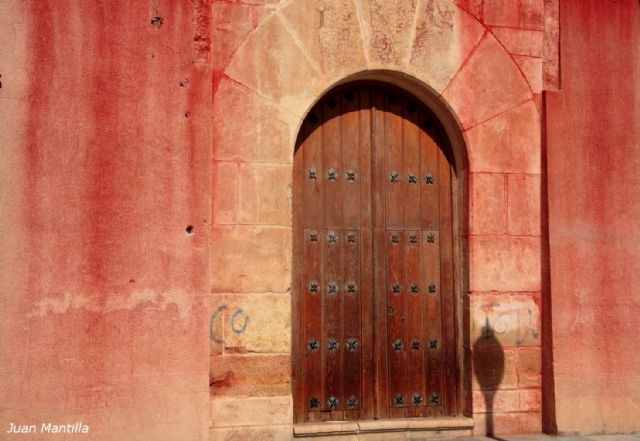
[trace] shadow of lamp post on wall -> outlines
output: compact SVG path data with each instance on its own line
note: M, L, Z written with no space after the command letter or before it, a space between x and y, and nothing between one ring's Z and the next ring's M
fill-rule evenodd
M478 383L484 396L486 416L486 435L494 439L502 440L494 436L493 406L495 395L504 375L504 351L498 339L496 338L494 330L489 323L489 319L487 316L485 324L480 335L473 344L473 369Z

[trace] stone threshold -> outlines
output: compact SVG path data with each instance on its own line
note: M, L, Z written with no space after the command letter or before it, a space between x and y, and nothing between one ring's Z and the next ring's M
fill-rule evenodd
M474 422L472 418L464 417L445 417L441 418L418 418L375 420L351 421L332 421L320 423L310 423L294 425L294 437L305 437L360 434L411 431L439 431L472 429L474 426Z

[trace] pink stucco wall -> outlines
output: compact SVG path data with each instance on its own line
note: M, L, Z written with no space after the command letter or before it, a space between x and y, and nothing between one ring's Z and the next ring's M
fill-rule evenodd
M10 423L27 425L44 423L65 424L81 421L89 427L91 440L200 440L208 435L208 234L210 219L210 75L208 65L208 10L206 2L162 2L157 12L148 1L70 2L6 1L0 16L2 39L0 106L2 161L0 241L1 292L0 301L0 428L3 440ZM165 20L159 28L150 24L155 12ZM47 435L36 433L19 439L44 439Z
M555 406L559 432L604 433L640 431L640 356L637 333L640 328L640 191L640 88L640 4L634 0L614 2L561 2L561 91L548 93L546 106L548 167L549 213L552 360Z

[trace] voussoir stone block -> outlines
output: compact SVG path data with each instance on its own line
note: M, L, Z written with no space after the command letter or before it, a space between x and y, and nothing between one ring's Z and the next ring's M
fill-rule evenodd
M533 96L527 82L515 63L493 36L487 35L474 51L468 60L446 88L443 95L456 113L464 128L468 128L519 105Z
M256 162L291 163L293 156L293 148L299 124L299 118L245 87L224 77L220 83L214 97L213 108L213 158L217 160Z
M308 54L315 60L325 73L333 73L351 70L366 65L363 40L354 1L346 2L342 0L299 0L290 3L282 9L281 13L308 50Z
M506 292L515 291L524 291L535 292L540 291L541 279L540 237L492 236L471 236L469 240L470 248L470 283L471 291L502 291Z
M239 47L226 71L228 76L276 102L297 115L303 115L313 97L320 95L322 87L319 80L317 69L296 41L285 25L280 14L276 13L264 20L243 44Z
M212 292L224 293L243 292L287 292L291 285L291 227L255 226L233 226L213 226L212 233L211 265L212 277Z
M541 57L544 43L544 32L540 31L505 28L493 28L492 31L495 35L505 47L508 52L513 55L520 55L536 57Z
M410 51L410 30L414 22L416 6L414 2L399 0L356 0L358 10L363 26L363 32L369 55L369 60L372 66L385 66L404 65Z
M215 69L222 69L226 64L235 50L253 29L253 8L251 5L235 4L217 2L212 4L212 21L211 25L212 33L212 39L215 43L211 45L211 51L212 67Z
M415 37L412 44L408 71L413 73L436 91L441 92L449 81L472 50L477 45L485 31L484 27L468 13L447 0L420 0L417 7L415 31Z
M470 171L475 172L529 173L534 174L540 174L540 150L541 146L540 129L540 118L533 100L523 104L500 115L474 127L465 132L468 149Z

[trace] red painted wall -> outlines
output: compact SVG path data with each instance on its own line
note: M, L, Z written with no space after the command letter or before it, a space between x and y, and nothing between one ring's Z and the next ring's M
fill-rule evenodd
M179 1L161 2L157 14L165 19L160 27L152 27L153 5L152 1L54 2L35 0L7 3L3 18L6 32L13 31L15 52L24 54L24 64L3 72L0 93L4 131L2 188L0 332L0 430L4 433L11 424L65 424L80 421L89 426L91 440L199 440L208 437L208 242L210 227L210 119L211 85L208 48L208 14L205 2ZM45 439L42 433L20 439ZM192 224L192 235L185 231Z
M640 323L640 125L640 4L637 0L595 1L561 1L561 91L547 94L546 110L548 166L551 309L553 345L553 372L557 429L561 432L606 433L640 431L640 356L638 341Z

